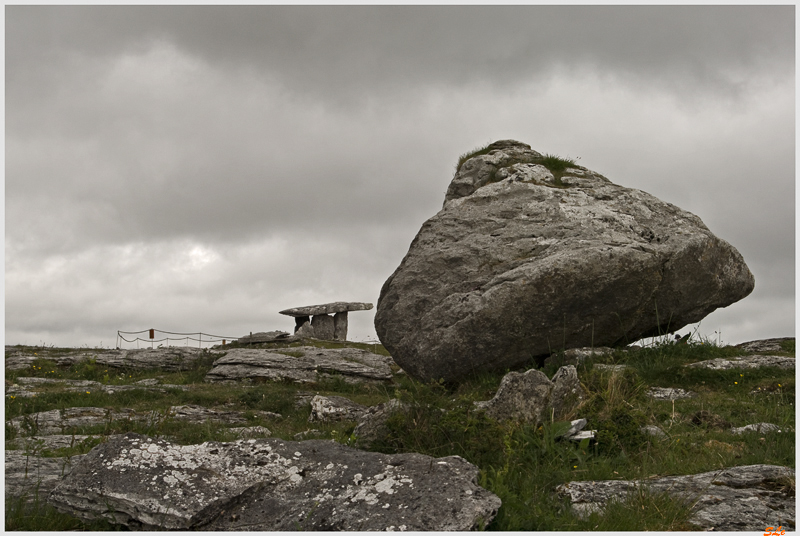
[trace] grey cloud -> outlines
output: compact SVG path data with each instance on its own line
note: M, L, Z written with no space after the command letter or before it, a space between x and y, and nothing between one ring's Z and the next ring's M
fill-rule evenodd
M686 85L736 91L738 74L766 63L794 69L794 6L274 6L78 6L8 6L7 11L7 65L9 93L15 94L18 81L28 81L33 64L55 62L63 54L113 55L162 38L213 62L278 73L292 88L356 105L376 87L404 90L419 83L461 84L486 80L501 87L546 74L555 65L593 64L603 71L617 71L682 91Z

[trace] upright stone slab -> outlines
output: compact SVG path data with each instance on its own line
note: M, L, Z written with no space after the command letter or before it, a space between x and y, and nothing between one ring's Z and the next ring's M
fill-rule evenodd
M322 314L312 316L311 326L315 338L326 340L330 340L334 339L335 328L334 325L334 319L332 316Z
M339 312L334 314L334 339L342 341L346 341L348 326L348 312Z
M675 331L747 296L754 289L754 278L736 248L712 234L698 217L641 191L612 184L606 177L581 166L564 166L518 142L507 139L464 161L449 187L442 210L423 224L403 261L382 287L375 316L376 333L393 358L408 374L422 380L458 381L471 374L519 366L535 358L541 360L555 349L621 345L648 336ZM549 167L550 175L543 174L540 166Z

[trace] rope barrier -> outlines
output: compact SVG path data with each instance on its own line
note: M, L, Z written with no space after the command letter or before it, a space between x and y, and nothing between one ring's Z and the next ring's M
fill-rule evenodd
M136 343L139 348L139 341L147 342L151 343L151 349L155 342L162 342L166 341L168 347L170 340L177 341L185 340L188 347L188 341L197 341L200 349L204 342L208 344L230 341L238 339L238 337L234 337L214 335L201 332L186 333L178 332L172 332L155 329L147 329L139 331L125 331L117 330L116 348L120 348L122 341L129 343ZM157 339L154 337L156 332L168 335L179 335L183 337L173 338L168 337ZM122 335L138 335L143 333L147 333L151 336L147 338L136 337L132 339L127 339ZM197 338L192 337L195 334Z

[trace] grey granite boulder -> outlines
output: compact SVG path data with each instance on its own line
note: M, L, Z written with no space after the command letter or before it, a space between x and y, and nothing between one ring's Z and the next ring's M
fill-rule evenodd
M487 416L500 421L509 420L538 423L546 419L564 420L583 399L583 392L574 366L569 365L560 368L550 381L542 371L534 369L523 372L510 372L504 376L494 397L488 401L475 402L475 407L485 411Z
M263 380L288 380L301 383L311 383L338 375L348 383L389 381L392 377L390 365L391 358L355 348L327 349L306 346L277 350L235 348L214 362L213 367L206 375L205 382L229 382Z
M795 529L796 507L794 493L795 472L792 468L770 465L750 465L717 470L694 475L664 477L643 481L627 481L623 480L568 482L555 488L558 494L569 498L574 512L581 516L602 510L610 500L625 500L627 493L646 487L651 493L666 493L685 500L692 505L692 512L689 522L700 530L731 531L754 531L763 532L767 526L782 526L787 531Z
M295 442L273 439L254 439L223 443L213 442L183 446L130 433L94 448L49 495L49 502L59 510L86 519L104 518L131 528L159 529L280 531L287 530L404 530L415 531L468 530L490 523L500 506L500 499L476 484L479 469L457 456L437 458L411 453L391 455L359 451L331 441L314 440Z
M375 332L394 359L408 374L419 379L457 381L472 373L511 368L550 354L553 349L619 345L653 335L675 331L749 295L755 281L738 250L710 232L698 217L641 191L616 185L594 172L578 166L558 173L553 181L538 179L529 166L543 163L541 155L520 142L506 141L490 146L489 153L466 160L454 176L442 210L423 224L400 265L384 284L376 307Z

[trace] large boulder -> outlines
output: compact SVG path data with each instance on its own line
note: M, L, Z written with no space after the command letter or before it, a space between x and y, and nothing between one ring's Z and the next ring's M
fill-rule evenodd
M111 440L93 449L50 494L49 502L58 509L84 519L104 518L131 528L233 531L354 530L468 530L490 523L501 504L500 498L476 484L479 469L458 456L438 458L412 453L390 455L360 451L331 441L314 440L295 442L273 439L251 439L225 443L209 442L196 445L179 445L131 433Z
M383 285L377 305L375 323L377 335L395 360L407 373L419 379L457 381L472 373L514 367L559 350L592 346L615 346L649 336L675 331L747 296L754 288L754 278L737 250L711 233L698 217L641 191L615 185L601 175L580 166L564 168L518 141L497 142L461 165L448 190L442 210L424 223L398 268Z

